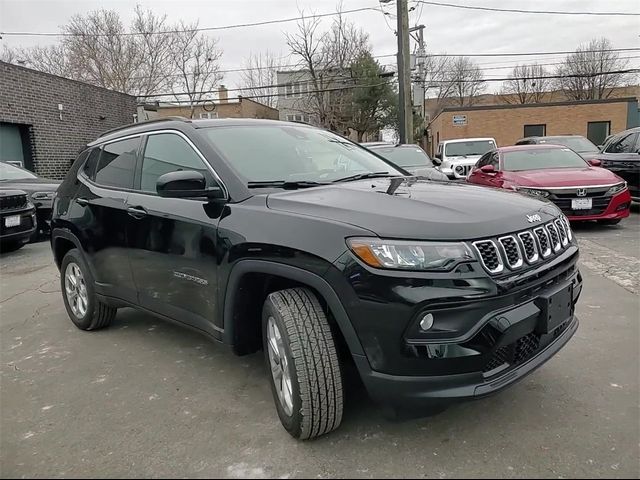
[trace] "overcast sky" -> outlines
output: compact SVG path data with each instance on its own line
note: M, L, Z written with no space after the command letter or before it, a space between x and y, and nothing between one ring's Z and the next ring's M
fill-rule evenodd
M604 35L618 48L640 47L640 17L618 17L543 15L485 12L416 4L411 0L408 5L416 7L410 14L410 24L426 24L425 37L429 51L461 54L574 50L579 44ZM0 0L0 32L18 31L57 32L73 14L81 14L101 8L114 9L128 25L135 5L139 4L158 13L166 13L171 21L199 21L201 27L227 25L293 17L302 9L306 12L323 13L335 11L337 0L78 0L69 1L48 0ZM268 49L283 55L282 64L290 63L283 33L294 30L295 22L212 32L218 38L223 51L222 69L240 68L251 51L258 52ZM510 0L446 0L450 3L496 7L543 10L640 12L640 0ZM349 19L368 32L374 55L396 53L396 37L385 21L383 14L374 10L347 15ZM514 65L524 59L516 57L480 57L475 59L485 70L486 78L505 76ZM28 46L56 42L56 37L22 37L4 36L1 42L9 46ZM380 6L377 0L343 0L343 9ZM630 67L640 67L640 51L621 53L629 59ZM562 56L548 56L526 57L539 63L552 63L560 61ZM223 83L230 87L238 86L238 73L227 73ZM394 58L380 59L385 63L393 63ZM394 12L394 5L385 7L386 11ZM385 17L393 28L395 20ZM327 25L331 22L329 18L322 21Z

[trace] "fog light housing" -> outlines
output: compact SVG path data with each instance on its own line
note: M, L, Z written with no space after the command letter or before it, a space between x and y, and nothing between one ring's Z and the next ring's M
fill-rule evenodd
M425 314L425 316L424 314L419 323L421 330L426 331L433 327L434 322L434 318L433 314L429 313Z
M617 207L615 211L617 212L618 211L626 210L626 209L630 208L630 202L626 202L622 204L621 204Z

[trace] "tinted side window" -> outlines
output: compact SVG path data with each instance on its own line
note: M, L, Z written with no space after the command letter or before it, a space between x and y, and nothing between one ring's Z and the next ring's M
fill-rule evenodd
M96 167L100 154L101 149L98 147L91 150L87 159L83 167L83 173L89 178L93 180Z
M133 188L136 157L140 140L138 137L106 144L103 148L99 160L95 177L95 182L101 185L123 188Z
M213 178L209 170L200 157L188 143L179 135L167 133L148 136L142 165L141 180L141 191L156 192L156 183L158 178L166 173L183 170L194 170L204 174L208 187L214 184Z
M637 133L631 133L617 140L615 140L609 144L605 151L607 153L629 153L633 151L635 144Z

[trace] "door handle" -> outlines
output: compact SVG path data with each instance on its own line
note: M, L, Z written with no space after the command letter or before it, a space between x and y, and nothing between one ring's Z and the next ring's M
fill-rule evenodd
M143 207L137 206L139 207L128 207L127 209L127 213L131 216L137 219L141 219L147 215L147 211Z
M78 205L85 206L89 204L89 200L85 198L78 198L75 200Z

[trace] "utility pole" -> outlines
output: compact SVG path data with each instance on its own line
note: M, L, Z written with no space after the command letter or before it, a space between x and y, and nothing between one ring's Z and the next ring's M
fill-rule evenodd
M398 42L397 65L399 81L399 127L400 143L412 143L413 139L413 118L411 96L411 88L410 65L408 14L408 0L397 0L397 34Z
M425 110L424 106L426 89L425 80L426 73L425 70L425 63L426 51L424 43L424 25L419 25L409 29L410 34L417 31L419 36L412 35L414 39L418 42L418 48L415 55L415 64L418 70L416 81L413 90L413 105L417 110L423 119L425 116Z

